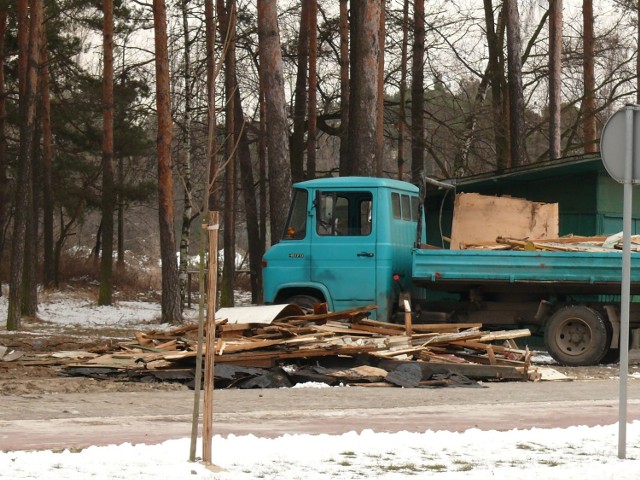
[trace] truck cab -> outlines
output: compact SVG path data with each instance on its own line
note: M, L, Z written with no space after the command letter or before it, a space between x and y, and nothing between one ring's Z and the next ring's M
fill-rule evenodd
M381 320L390 320L401 291L412 293L411 256L418 229L418 218L421 213L418 188L412 184L390 179L359 177L340 177L310 180L294 184L292 202L281 241L267 251L263 258L264 298L266 304L293 303L310 308L314 303L326 302L329 310L334 311L371 305L378 306L371 316Z

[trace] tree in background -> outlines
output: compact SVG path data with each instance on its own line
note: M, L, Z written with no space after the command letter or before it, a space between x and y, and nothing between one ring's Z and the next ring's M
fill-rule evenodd
M424 71L423 67L424 57L425 28L424 9L424 0L414 0L414 28L412 71L411 95L412 99L411 108L411 149L412 153L411 174L411 181L415 184L419 183L424 172L424 156L425 152L424 139Z
M28 20L21 14L20 18L19 29L29 28L26 35L19 35L20 41L27 43L26 49L24 43L19 45L20 54L26 55L24 62L19 61L21 76L24 80L20 84L20 112L21 116L20 131L20 145L18 161L17 185L15 193L15 210L13 227L11 256L10 289L7 322L7 330L16 330L20 328L21 311L24 285L23 280L25 273L24 269L27 217L33 213L29 207L29 198L32 194L32 159L37 91L37 71L39 46L41 38L40 30L42 25L43 15L43 0L32 0L31 11ZM26 12L26 0L19 0L19 12Z
M258 18L259 52L262 72L261 77L261 87L264 91L265 107L266 116L269 120L266 124L269 190L271 244L277 243L283 231L286 219L284 214L288 209L290 201L291 173L289 165L288 130L287 126L286 103L284 92L284 75L278 23L277 4L276 0L258 0Z
M522 43L520 31L520 17L516 0L504 0L507 8L507 41L509 112L511 166L516 167L527 163L527 154L525 144L525 126L524 119L525 109L522 78Z
M309 33L309 49L309 74L308 89L309 93L308 106L308 124L307 147L307 160L306 179L313 179L316 175L317 122L317 71L318 49L317 19L318 11L317 0L309 0L309 8L307 28Z
M350 18L351 48L350 65L351 65L348 142L350 167L348 173L352 175L375 176L376 172L376 154L378 94L378 63L381 58L379 35L380 29L381 0L352 0Z
M171 167L172 118L171 118L169 63L167 45L167 27L166 6L164 0L153 0L153 7L155 47L157 122L158 122L157 145L158 185L160 252L162 264L162 297L161 301L162 321L173 324L182 322L180 299L179 282L176 255L176 245L173 227L174 217L173 194L173 181Z
M7 215L9 209L8 194L7 161L6 116L6 100L5 77L4 71L5 65L5 38L7 26L7 8L4 4L0 6L0 232L4 231ZM0 235L0 272L2 272L2 264L4 249L4 235ZM2 296L2 277L0 274L0 296Z
M492 0L484 0L484 7L488 53L488 66L491 88L491 100L496 162L497 169L502 169L507 167L509 163L508 154L509 150L508 123L508 111L504 108L506 93L506 81L504 77L504 34L506 22L500 20L505 18L506 7L502 7L497 27L494 20Z
M113 0L103 0L104 25L103 30L103 141L102 164L102 251L100 269L100 285L98 301L98 305L111 305L113 293L113 245L115 196L114 173L114 82L113 47L114 22L113 17Z
M582 106L584 152L589 153L596 152L598 147L597 143L596 120L595 74L594 39L594 27L593 4L592 0L583 0L583 66L584 98Z
M235 278L235 259L236 255L235 240L235 206L236 154L235 107L234 109L236 82L235 62L236 50L235 46L236 22L235 0L229 0L226 8L223 0L217 0L217 10L221 35L225 42L225 136L224 211L223 218L224 256L222 278L220 284L220 307L233 307L234 303L233 287Z
M192 119L193 87L191 54L192 44L189 22L189 0L181 0L180 7L182 23L183 45L183 66L182 75L184 98L184 102L182 118L182 147L178 155L177 168L182 181L183 199L183 206L181 222L181 232L179 246L179 272L181 308L187 303L187 297L189 258L189 250L191 235L191 224L196 217L193 213L193 198L191 154L192 146Z
M400 76L399 95L398 130L397 165L398 173L397 178L403 181L405 157L404 154L406 115L406 104L407 74L408 39L409 23L409 0L403 0L402 30L402 36L401 53L400 68L401 72Z
M549 117L549 153L550 159L556 159L561 157L561 122L562 100L561 94L562 54L562 11L563 7L562 0L550 0L549 8L550 12L549 19Z
M43 222L43 283L45 288L51 288L55 285L54 268L54 202L53 179L53 135L51 119L51 107L49 61L49 48L46 38L47 26L45 22L42 31L42 59L40 71L41 110L42 114L42 168Z
M350 92L349 87L350 83L349 74L350 69L349 52L349 33L350 29L348 7L349 0L340 0L339 28L340 38L340 53L339 57L340 77L340 125L339 134L340 140L339 163L339 172L341 176L348 175L350 170L349 159L349 133Z
M297 45L297 68L293 109L293 129L290 142L290 150L292 182L298 182L304 180L305 122L305 115L307 112L307 76L309 60L309 39L310 11L312 2L308 1L301 2L299 35Z

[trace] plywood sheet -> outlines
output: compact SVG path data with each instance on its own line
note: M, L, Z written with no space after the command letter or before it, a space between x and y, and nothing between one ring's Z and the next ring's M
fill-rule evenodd
M533 202L523 199L510 197L488 196L472 193L456 194L454 210L450 248L454 250L460 249L461 245L494 242L498 236L504 237L538 239L555 238L559 237L559 212L557 203L547 203Z

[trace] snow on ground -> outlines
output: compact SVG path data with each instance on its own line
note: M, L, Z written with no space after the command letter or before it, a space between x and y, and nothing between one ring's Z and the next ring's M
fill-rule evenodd
M627 429L627 460L618 459L618 429L616 425L559 429L514 430L503 432L473 429L460 433L443 431L418 433L375 433L371 431L352 432L341 435L287 435L274 439L246 436L214 437L213 462L223 470L214 473L199 462L188 462L189 439L167 441L158 445L116 445L75 450L26 452L22 451L0 452L0 478L23 479L29 478L64 479L179 479L192 478L218 480L267 479L289 480L298 479L399 479L430 478L440 479L529 478L566 480L590 478L623 480L640 478L640 422L633 422ZM122 301L111 307L98 307L94 302L63 294L51 294L40 306L39 316L46 322L35 330L54 328L58 325L87 328L105 326L142 329L159 327L160 306L155 303ZM6 319L6 297L0 297L0 318ZM197 305L191 313L197 317ZM198 456L203 451L198 445Z
M159 445L130 445L92 447L79 451L0 452L0 477L14 479L37 478L68 480L92 478L99 479L184 479L188 478L226 480L275 479L279 480L362 479L474 479L499 478L561 480L607 479L626 480L637 479L640 466L640 421L629 424L627 454L624 460L617 459L617 429L616 425L559 429L512 430L507 432L471 430L460 433L443 431L418 433L401 432L397 433L351 432L341 435L287 435L273 439L245 436L214 437L212 454L213 462L222 471L212 472L199 462L187 462L190 444L188 439L167 441Z

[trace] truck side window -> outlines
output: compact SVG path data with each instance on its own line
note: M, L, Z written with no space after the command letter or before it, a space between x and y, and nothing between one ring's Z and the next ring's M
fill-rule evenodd
M364 191L341 192L319 192L315 203L316 209L316 231L318 235L325 236L335 235L348 236L363 236L370 235L372 230L372 193Z
M405 220L411 220L411 208L410 199L409 195L403 195L405 194L401 195L402 203L402 219Z
M401 219L402 218L401 211L400 196L398 193L392 192L391 195L392 203L393 217L397 219Z
M283 238L289 240L296 240L303 239L306 235L307 209L308 194L307 190L295 189L293 199L287 221Z

